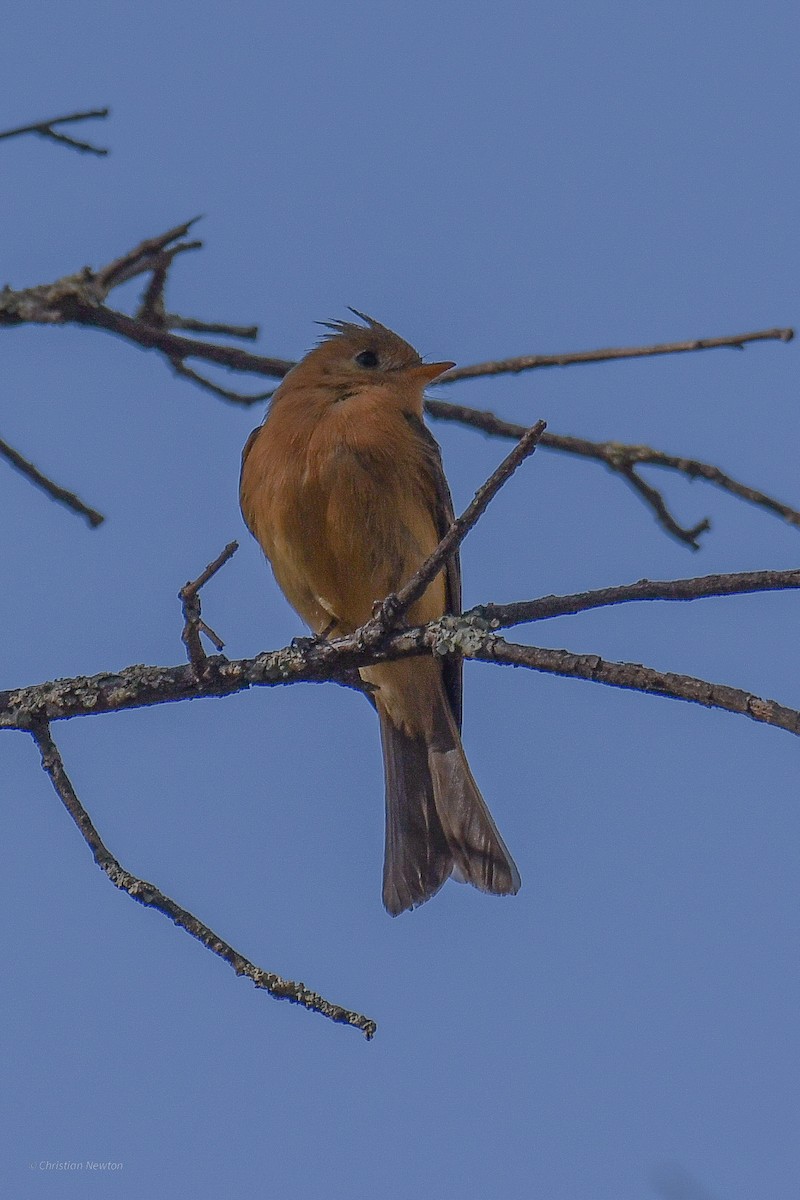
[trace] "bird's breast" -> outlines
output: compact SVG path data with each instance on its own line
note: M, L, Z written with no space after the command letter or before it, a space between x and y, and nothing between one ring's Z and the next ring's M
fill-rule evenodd
M438 542L434 516L435 497L421 448L409 423L398 410L376 403L375 397L355 395L317 410L304 422L296 408L291 421L284 421L282 412L272 412L244 465L241 502L255 512L255 523L247 519L269 557L279 583L292 604L308 620L309 597L338 621L341 631L356 628L371 616L373 605L408 579ZM444 609L443 586L434 588L429 597L440 614Z

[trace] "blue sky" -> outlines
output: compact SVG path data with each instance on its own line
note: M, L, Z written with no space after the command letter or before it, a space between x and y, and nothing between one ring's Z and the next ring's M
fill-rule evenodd
M377 723L362 698L333 686L295 687L63 723L53 729L79 793L111 849L255 961L377 1019L374 1042L258 992L168 922L116 892L94 866L21 733L2 735L2 890L7 976L4 992L4 1194L22 1197L275 1195L466 1199L497 1195L626 1200L662 1194L671 1168L718 1198L794 1196L798 1174L798 747L789 735L723 713L527 672L467 666L464 739L473 769L523 875L520 895L500 902L451 883L423 909L393 921L381 909L382 781ZM458 4L57 3L33 0L4 17L2 127L108 103L112 119L85 131L113 152L96 160L29 137L1 145L2 282L24 287L106 260L200 211L205 248L175 265L168 303L183 314L260 325L262 352L296 358L348 304L375 315L433 358L460 361L717 335L797 322L797 6L739 4ZM142 663L180 662L178 587L237 536L242 549L203 595L204 614L235 658L282 645L302 631L241 523L236 500L240 448L262 410L238 411L172 375L162 361L97 331L27 328L4 332L4 438L109 517L93 532L2 465L4 687ZM713 522L698 554L668 539L635 495L600 467L539 451L506 487L462 549L466 604L626 582L798 564L799 532L702 484L653 471L680 520ZM796 342L462 383L446 396L563 433L641 443L707 460L790 503L799 504ZM794 595L598 611L518 632L519 638L716 679L799 706ZM508 448L463 428L435 426L459 510ZM44 1160L119 1162L112 1176L45 1172Z

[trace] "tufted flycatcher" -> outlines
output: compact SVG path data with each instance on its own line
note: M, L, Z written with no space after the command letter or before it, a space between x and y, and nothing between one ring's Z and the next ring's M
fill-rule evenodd
M270 562L277 581L289 602L318 637L351 634L371 617L375 603L404 585L435 548L453 520L453 509L437 443L422 420L424 386L453 365L450 361L426 364L408 343L375 320L355 312L366 323L323 322L331 332L292 369L275 392L263 424L252 433L243 451L240 492L243 517ZM461 660L429 657L404 659L361 669L380 719L386 787L386 826L383 903L392 916L418 905L434 895L451 874L488 893L513 894L520 888L520 876L472 776L461 742ZM456 553L407 613L409 623L419 625L461 608L460 566Z

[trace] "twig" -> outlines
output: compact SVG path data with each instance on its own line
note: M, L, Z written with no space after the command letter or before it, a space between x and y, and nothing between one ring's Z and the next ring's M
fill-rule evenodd
M645 446L629 445L621 446L616 442L605 443L610 462L615 456L631 464L651 465L679 471L691 479L700 478L748 502L771 511L796 527L800 527L800 512L764 493L734 479L717 467L685 456L670 455ZM574 452L570 447L564 446L568 452ZM578 439L563 439L571 441Z
M480 518L493 498L525 459L533 454L546 428L546 423L541 420L525 432L514 448L479 489L465 511L455 519L433 552L398 593L385 598L375 616L361 629L366 644L370 644L384 635L387 630L394 626L423 593Z
M661 493L640 476L630 465L621 465L619 469L620 474L643 498L652 508L658 521L667 532L694 550L700 550L699 536L712 528L709 518L704 518L692 527L682 526L671 514Z
M339 1023L348 1024L360 1029L369 1040L377 1030L375 1022L359 1014L332 1003L307 988L304 984L286 979L256 966L233 948L190 912L182 907L152 884L128 872L108 850L79 799L67 774L57 747L52 738L48 722L33 722L29 730L40 751L43 768L49 777L55 790L90 849L95 861L115 886L144 906L156 909L230 965L238 975L245 975L258 987L278 999L286 999Z
M74 315L64 318L67 322L104 329L136 344L145 349L159 350L169 361L197 358L236 370L280 379L295 365L293 361L255 354L237 347L196 341L146 324L108 307L101 305L93 307L75 307ZM0 292L0 326L4 323L3 308L6 297ZM249 403L255 403L257 398L252 398Z
M157 265L170 265L164 262L162 256L173 241L188 249L202 248L202 242L180 243L179 239L184 238L190 230L201 218L197 216L160 234L143 240L129 251L120 256L96 272L89 271L85 278L90 279L94 287L96 298L105 299L114 288L127 281L151 270ZM75 278L67 275L66 279ZM58 281L53 287L58 287Z
M150 281L144 292L136 315L137 319L159 327L166 327L163 293L166 283L170 262L159 265L153 269Z
M600 442L546 432L541 439L541 447L600 462L632 484L668 531L691 546L706 525L706 521L688 529L681 527L669 513L665 523L663 497L641 479L634 469L640 465L651 465L677 471L690 479L701 478L727 492L776 514L794 526L800 527L800 511L734 479L713 465L683 456L670 455L643 445L618 443L614 441ZM526 426L507 421L490 412L428 398L425 406L428 413L434 418L473 426L492 436L518 440L524 433Z
M69 508L74 512L85 517L92 527L97 527L105 520L104 516L96 510L86 505L78 496L57 484L46 476L33 464L7 443L0 438L0 454L35 485L44 491L53 499Z
M30 133L36 134L66 145L80 151L94 154L98 156L104 156L108 155L108 150L55 131L54 126L93 119L107 117L110 111L108 107L100 109L80 112L18 127L13 129L0 132L0 140Z
M639 664L608 661L594 655L581 655L562 650L553 650L510 643L488 636L482 645L472 645L469 657L479 661L494 662L512 666L523 666L539 671L690 702L747 716L756 721L774 726L800 736L800 712L736 688L670 672L662 672Z
M795 332L790 328L774 328L743 334L634 347L610 348L551 355L527 355L452 368L437 378L434 386L455 382L464 379L519 372L546 367L555 367L705 350L725 347L743 350L746 343L767 340L791 341Z
M248 407L258 402L270 399L274 391L263 392L255 394L245 394L223 388L186 365L181 359L174 359L172 363L173 368L178 375L191 381L213 394L232 403Z
M624 603L647 601L688 601L800 588L800 570L770 571L760 571L712 575L685 579L659 581L641 580L635 583L561 596L551 595L532 600L502 604L489 603L475 607L463 616L486 622L494 629L511 627L518 624L538 621Z
M239 338L245 340L256 341L259 335L259 325L244 326L215 322L205 322L193 318L183 317L175 314L165 313L164 320L166 327L172 329L180 329L187 332L214 334Z
M219 556L208 565L198 578L185 584L178 593L184 618L184 626L180 637L184 643L190 663L198 673L204 669L207 659L200 637L201 632L205 634L220 653L224 649L224 643L219 637L201 618L200 590L229 560L238 549L240 544L236 541L229 542Z

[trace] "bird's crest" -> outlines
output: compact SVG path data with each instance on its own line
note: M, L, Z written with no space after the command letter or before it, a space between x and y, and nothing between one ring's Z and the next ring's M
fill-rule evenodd
M394 366L413 365L422 361L414 348L396 333L375 319L353 308L349 308L350 312L363 321L363 325L348 320L333 320L316 322L331 332L323 335L317 347L331 346L341 340L356 347L363 346L373 348L377 351L382 351L388 364Z
M363 326L351 321L333 319L328 321L318 321L317 324L333 332L323 335L323 340L328 340L337 336L363 335L365 328L380 334L387 334L393 337L399 337L395 333L373 318L349 306L348 310L365 323Z

